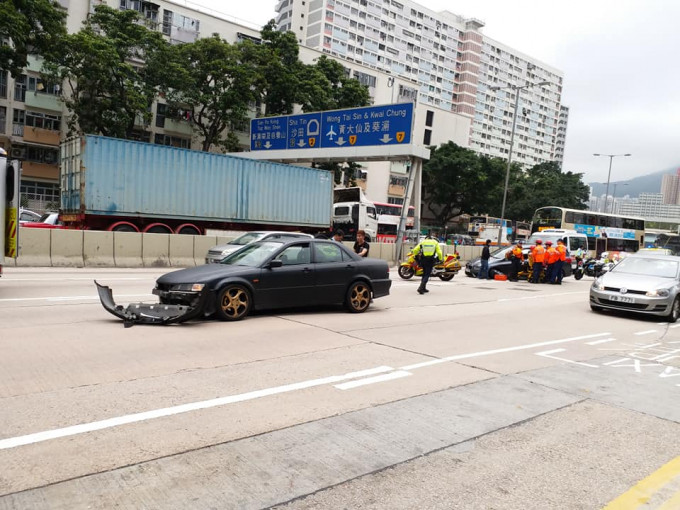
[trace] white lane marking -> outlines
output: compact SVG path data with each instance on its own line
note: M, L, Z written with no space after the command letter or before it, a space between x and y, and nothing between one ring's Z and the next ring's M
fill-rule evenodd
M352 381L336 385L334 387L343 390L351 389L357 387L377 383L391 380L409 376L414 374L406 371L395 371L390 373L378 376Z
M533 296L516 297L510 298L503 298L496 300L499 302L516 301L521 300L536 299L548 297L561 296L576 294L583 294L583 290L579 292L568 292L549 294L541 294Z
M598 368L598 366L576 361L551 355L553 354L567 351L561 348L560 349L556 349L548 351L541 352L539 353L535 353L536 355L548 358L566 362L575 364L594 368Z
M638 336L655 333L659 332L655 329L651 329L653 330L647 330L639 332L633 334Z
M680 324L676 324L668 327L672 329L680 327Z
M46 431L0 440L0 450L6 449L84 433L147 420L179 414L197 410L211 408L254 399L323 385L336 383L344 380L364 377L381 373L394 371L393 367L385 366L381 366L373 368L341 375L311 380L224 397L149 411L93 422Z
M609 342L614 341L617 339L615 338L608 338L604 339L598 340L591 342L586 342L586 345L596 345Z
M551 345L605 336L612 334L609 332L567 338L558 340L529 344L518 346L478 352L458 355L428 361L411 365L400 367L400 370L412 370L447 362L470 358L510 352L529 349Z
M59 297L45 297L23 298L6 298L0 299L0 302L18 302L41 301L51 301L84 300L99 300L99 296L63 296ZM117 295L115 297L116 299L121 298L144 297L153 297L153 294L147 294Z

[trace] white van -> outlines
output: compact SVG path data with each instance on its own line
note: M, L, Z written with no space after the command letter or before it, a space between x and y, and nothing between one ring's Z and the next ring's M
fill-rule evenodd
M563 239L567 248L567 254L572 256L580 247L583 252L585 257L588 253L588 240L585 234L576 232L575 230L557 229L545 229L539 232L535 232L530 236L529 240L523 242L523 244L534 245L539 238L544 243L549 240L556 246L558 239Z

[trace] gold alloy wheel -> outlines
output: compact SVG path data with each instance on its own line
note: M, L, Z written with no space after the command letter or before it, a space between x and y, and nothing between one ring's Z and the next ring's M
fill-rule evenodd
M219 303L219 315L226 320L238 320L244 318L249 312L251 302L249 293L245 288L239 285L230 285L223 290L220 294Z
M365 311L369 306L371 298L371 291L369 286L363 282L355 282L350 288L348 292L348 307L351 312L359 313Z

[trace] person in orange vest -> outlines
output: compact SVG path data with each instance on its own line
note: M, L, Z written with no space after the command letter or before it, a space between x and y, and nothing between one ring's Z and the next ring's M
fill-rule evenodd
M562 269L563 265L566 260L566 256L567 250L563 239L558 239L557 244L556 250L558 253L559 257L555 264L552 277L551 284L561 284L562 278Z
M545 255L546 251L544 246L542 244L542 240L538 239L535 245L532 250L533 266L533 270L531 280L530 278L530 283L539 283L540 275L545 265Z
M546 269L546 274L545 283L552 283L553 276L555 268L555 264L559 258L559 254L557 250L552 245L552 241L546 241L546 245L545 262L547 266Z
M516 245L512 249L510 253L511 269L508 281L518 281L518 273L520 270L523 259L522 244L519 240Z

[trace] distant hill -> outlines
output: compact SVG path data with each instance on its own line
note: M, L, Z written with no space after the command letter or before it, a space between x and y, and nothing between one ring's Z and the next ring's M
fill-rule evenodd
M676 168L664 170L627 180L621 181L611 181L609 188L610 196L614 191L614 184L617 183L616 192L616 196L621 197L627 195L633 197L637 197L641 193L660 193L663 175L676 173ZM604 194L606 189L606 185L599 182L587 183L592 187L594 196L600 196ZM629 184L624 187L623 184Z

